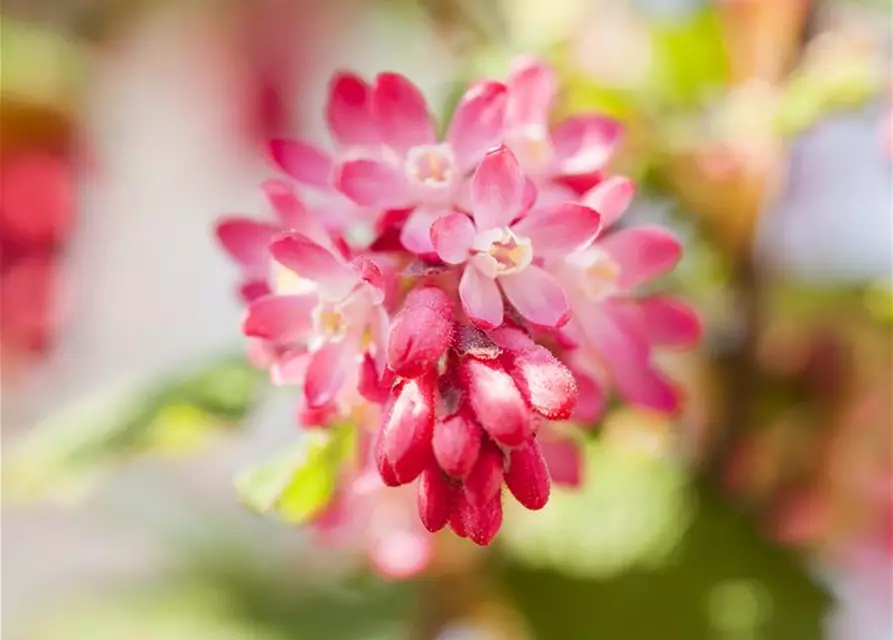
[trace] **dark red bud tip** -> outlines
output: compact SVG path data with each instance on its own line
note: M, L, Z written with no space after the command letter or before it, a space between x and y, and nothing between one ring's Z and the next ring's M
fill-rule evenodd
M427 530L434 533L445 527L453 510L457 489L444 475L440 469L435 466L430 466L421 474L418 489L418 506L420 519Z
M498 494L487 503L478 506L469 501L459 501L458 508L461 514L467 538L480 546L486 546L490 544L497 534L502 524L503 514L501 494Z
M431 442L433 433L435 410L435 389L436 381L434 371L423 377L407 381L398 389L396 397L384 423L384 439L383 448L385 456L392 466L397 479L402 483L410 482L419 476L432 460Z
M432 445L435 457L442 470L450 476L458 479L465 478L472 469L478 458L482 436L482 430L478 425L461 414L457 414L435 424Z
M482 427L498 443L508 447L513 447L521 444L530 436L532 427L529 408L511 376L507 373L498 361L480 361L473 358L465 358L461 364L461 379L473 410Z
M407 378L416 378L431 369L446 350L452 341L453 327L453 301L443 290L433 286L425 286L413 290L407 297L402 309L395 317L390 327L388 338L388 363L397 375Z
M537 345L532 348L517 354L511 359L510 371L521 393L534 411L551 420L566 420L571 416L579 398L579 393L576 381L570 370L562 363L545 347Z
M550 494L551 482L548 467L536 440L532 437L525 444L511 452L509 459L509 465L505 475L505 482L514 496L521 505L531 510L540 510L547 504Z
M501 450L491 442L485 441L482 446L476 462L464 483L464 492L469 502L480 505L489 503L500 491L503 480L503 472L505 464L505 457Z

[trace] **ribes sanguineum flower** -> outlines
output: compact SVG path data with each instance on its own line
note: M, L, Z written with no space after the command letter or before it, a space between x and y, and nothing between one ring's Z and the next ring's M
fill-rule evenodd
M558 280L538 264L545 258L573 253L585 248L596 238L600 228L600 215L593 209L571 202L552 205L528 211L524 209L525 177L513 153L504 145L488 152L474 174L471 187L471 216L456 212L439 219L431 229L431 237L438 255L446 264L465 265L459 287L460 298L465 312L479 326L492 329L503 323L504 307L501 292L524 318L535 325L558 328L569 319L570 308L566 294Z

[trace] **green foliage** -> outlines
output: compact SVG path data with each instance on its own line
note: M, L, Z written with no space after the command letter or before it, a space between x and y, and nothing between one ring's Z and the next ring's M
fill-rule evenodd
M36 425L5 459L3 473L4 497L19 500L50 498L67 500L81 497L109 472L125 461L147 454L180 454L195 451L215 435L230 430L245 417L257 401L263 385L260 375L248 366L242 357L225 356L186 374L148 384L130 384L111 389L52 415Z
M310 431L303 435L300 444L291 450L267 462L243 471L236 476L235 485L243 501L247 506L261 514L274 513L287 522L299 525L318 514L326 507L335 491L337 482L344 462L352 455L355 448L356 427L352 424L342 424L331 429Z

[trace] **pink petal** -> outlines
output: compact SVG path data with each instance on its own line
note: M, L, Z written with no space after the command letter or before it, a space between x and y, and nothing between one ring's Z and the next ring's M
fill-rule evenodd
M435 247L432 241L432 225L450 212L443 209L420 206L413 210L401 229L400 240L404 248L418 255L432 256L436 253Z
M601 228L601 217L595 210L575 203L568 202L532 211L518 222L512 226L512 230L517 234L531 239L535 254L542 257L563 256L588 247L596 238Z
M586 206L593 208L601 214L603 228L608 228L618 220L631 204L636 192L635 183L628 178L621 176L613 176L602 181L583 196L581 202Z
M534 201L531 202L531 206L535 203L539 207L543 207L551 205L556 205L568 202L574 202L579 200L579 195L569 187L554 181L541 183L536 192Z
M676 347L688 347L698 342L702 334L702 326L698 314L687 304L670 296L660 295L654 295L636 301L639 315L645 332L652 344L659 346Z
M279 167L297 181L307 186L325 190L331 189L332 160L326 152L313 145L305 142L285 139L272 139L269 144L269 148L272 158Z
M436 142L435 128L424 97L418 88L404 76L394 73L382 73L377 76L372 95L372 111L383 142L402 155L411 148L420 145L432 144Z
M562 286L556 278L541 268L532 265L520 272L498 277L499 283L508 300L525 319L536 325L546 327L559 327L566 323L570 316L568 301Z
M357 159L344 162L336 169L335 187L359 205L375 209L396 209L408 206L410 202L408 185L404 173L389 163L368 159Z
M472 86L461 99L454 113L445 139L453 150L458 167L463 173L479 162L485 152L499 143L503 132L506 102L506 87L502 83L487 81Z
M316 242L331 250L331 239L322 223L319 215L307 209L296 193L292 186L281 180L271 179L263 182L261 188L266 198L274 210L285 229L299 231Z
M341 145L348 147L371 147L379 142L379 135L372 116L371 103L372 88L363 79L351 73L341 72L334 75L329 86L329 95L326 107L326 119L330 130Z
M678 388L660 372L648 362L644 362L637 364L633 362L611 367L611 375L618 392L625 400L631 404L669 414L675 414L681 407L682 397Z
M565 120L552 132L552 140L555 150L559 173L564 174L583 174L597 171L604 167L619 142L622 132L622 125L617 121L598 116L576 116Z
M579 307L576 314L580 328L588 343L614 367L622 367L628 362L645 362L650 359L651 347L638 322L630 323L627 315L616 310L609 301L598 303L587 303Z
M547 464L552 481L556 484L573 487L579 487L582 481L583 463L580 446L570 439L540 438L539 443L542 454Z
M579 391L579 398L572 415L572 420L588 425L595 423L602 415L605 405L605 394L602 383L594 376L576 369L572 369Z
M265 339L277 343L289 343L301 338L312 326L312 312L317 303L317 296L311 295L269 295L255 300L247 307L242 320L242 331L246 336Z
M430 229L430 235L432 243L439 257L447 264L460 264L466 261L475 238L476 233L473 223L467 215L460 213L452 213L437 220Z
M339 341L326 343L318 350L311 354L304 385L304 394L308 408L320 407L334 401L357 365L360 354L360 336L353 333L348 333Z
M266 279L255 279L251 280L247 280L241 283L238 290L239 296L243 302L249 303L256 299L272 293Z
M299 385L304 382L309 359L308 354L304 351L292 351L277 358L275 363L270 367L270 375L272 383L278 386Z
M553 69L542 61L531 58L522 58L515 63L508 79L509 101L507 119L509 126L537 125L546 126L549 120L549 114L558 91L557 77Z
M619 284L622 288L630 289L647 282L671 270L682 256L682 246L673 234L663 228L650 226L624 229L610 235L600 241L599 247L614 259L620 268Z
M483 231L507 226L522 209L526 185L526 179L514 154L506 146L502 145L488 152L475 172L472 181L472 213L478 230Z
M469 265L464 270L459 286L459 293L464 311L475 324L485 329L498 327L502 322L504 311L502 296L494 280L487 277L474 267Z
M270 255L268 249L269 243L280 230L277 226L245 218L229 218L220 221L216 228L216 234L219 242L231 257L241 265L251 270L266 274L269 266Z
M279 235L270 245L270 251L274 258L288 269L318 284L320 295L326 299L339 300L347 296L360 281L356 273L349 265L344 263L323 247L305 236L296 232Z

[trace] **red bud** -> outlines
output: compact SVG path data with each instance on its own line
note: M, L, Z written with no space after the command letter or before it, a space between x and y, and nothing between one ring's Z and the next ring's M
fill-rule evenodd
M432 445L435 457L442 470L453 478L463 478L467 476L476 462L480 448L482 434L480 426L460 414L457 414L435 424Z
M481 546L489 545L496 535L501 527L503 515L501 495L497 493L488 503L477 505L467 500L458 500L456 510L459 514L466 537Z
M418 489L418 506L420 519L427 530L433 533L442 529L448 522L457 494L457 487L453 485L436 465L431 465L421 474Z
M510 357L510 372L525 399L536 412L551 420L566 420L570 417L578 401L579 393L575 379L571 371L546 348L538 344L527 350Z
M472 408L485 431L497 442L508 447L518 446L529 437L532 427L528 407L514 381L498 361L480 361L473 358L465 358L461 365L461 377Z
M373 454L378 471L381 478L385 485L393 487L403 484L398 480L392 464L388 460L385 454L384 447L384 426L380 427L375 435L373 447ZM382 413L382 425L386 424L391 411L392 402L384 406Z
M475 504L487 504L499 493L502 485L505 460L504 455L500 449L491 442L483 442L477 461L465 481L464 486L465 493L469 501Z
M374 403L379 404L383 403L387 398L389 391L388 387L383 384L382 378L371 355L368 352L364 354L363 360L359 369L358 392L367 400Z
M452 317L453 303L450 297L441 289L431 286L424 286L416 289L409 293L400 312L395 316L390 328L388 338L388 364L399 376L410 378L418 377L434 366L452 341L453 327Z
M410 482L416 478L431 461L431 444L434 422L434 392L436 382L433 371L424 377L407 381L397 390L397 394L385 423L384 436L384 453L393 468L396 478L403 484Z
M530 510L539 510L547 504L549 498L551 482L548 468L536 439L531 438L525 444L511 452L509 459L509 465L505 475L506 484L519 503Z

